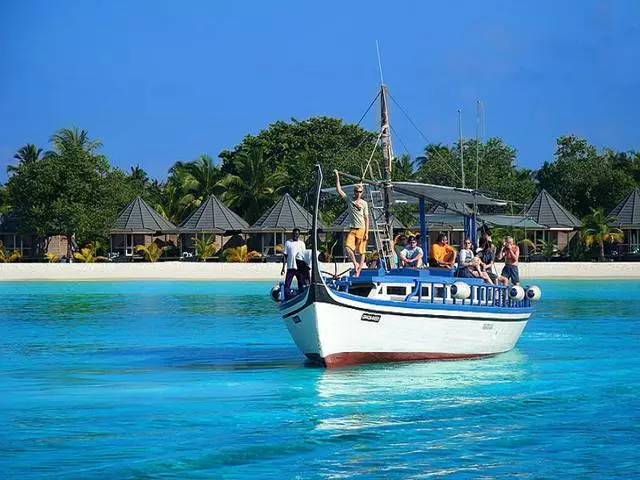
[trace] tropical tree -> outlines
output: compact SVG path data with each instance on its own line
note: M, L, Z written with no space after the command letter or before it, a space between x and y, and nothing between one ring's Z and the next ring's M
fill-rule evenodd
M0 263L11 263L17 261L22 257L21 253L17 250L9 253L7 252L2 241L0 241Z
M79 252L73 252L73 258L77 261L83 263L94 263L97 261L104 261L107 259L103 256L97 256L97 249L96 245L90 243L81 248Z
M215 244L213 235L203 238L193 237L192 240L193 240L196 253L200 261L206 262L207 259L211 257L217 252L217 248Z
M159 202L154 204L154 208L165 218L176 224L180 223L185 217L199 205L199 203L191 192L195 187L193 177L183 168L183 164L178 162L169 170L169 176L166 183L162 189Z
M408 154L403 154L393 159L392 170L392 179L395 181L411 181L413 178L415 173L414 168L414 162Z
M599 260L603 262L605 258L604 245L607 242L613 243L616 242L622 242L624 238L624 234L622 230L618 228L609 226L617 220L614 216L606 216L602 208L591 208L591 213L582 219L583 226L581 231L583 239L587 248L595 245L599 245Z
M59 263L61 259L60 260L60 256L51 252L47 252L44 256L48 263Z
M72 236L76 236L80 242L102 235L115 219L120 208L132 199L132 190L125 173L118 169L112 169L104 156L98 154L97 150L101 145L99 141L90 139L86 131L75 128L60 130L50 138L54 149L36 160L21 164L16 172L8 180L9 200L15 212L21 220L23 228L42 238L57 235L67 236L69 248L67 256L71 255Z
M255 222L267 207L273 204L284 188L288 178L286 173L278 170L274 171L269 167L269 162L265 161L261 149L254 149L245 154L239 155L235 158L234 165L236 174L229 174L217 184L223 189L222 198L226 203L242 213L245 219L250 223Z
M221 168L217 165L215 165L213 160L210 156L202 154L194 161L184 163L177 161L176 168L181 169L190 175L193 181L189 184L189 192L196 200L203 201L211 195L220 192L220 188L218 182L224 177Z
M534 242L526 238L525 231L522 229L511 226L505 226L496 228L491 231L491 235L495 244L499 247L504 237L509 236L513 238L515 244L532 248L532 249L536 249L536 246Z
M262 255L256 251L248 251L247 245L243 245L236 247L228 248L224 250L223 254L227 262L247 262L254 258L258 258Z
M8 190L6 186L2 185L0 185L0 213L8 213L9 209L9 199Z
M558 246L551 241L539 240L537 246L536 244L535 250L540 252L540 253L544 259L550 259L558 250Z
M153 242L149 246L141 245L136 245L135 248L136 252L143 253L145 261L152 262L156 262L164 253L168 246L164 246L160 247L157 243Z
M338 242L337 236L333 235L327 234L324 241L319 242L318 246L318 250L320 254L323 261L328 263L333 261L333 255L334 249Z
M12 165L7 166L7 173L14 173L19 171L20 167L29 165L36 162L40 159L43 150L37 147L33 144L26 144L17 151L13 158L19 161L16 167Z

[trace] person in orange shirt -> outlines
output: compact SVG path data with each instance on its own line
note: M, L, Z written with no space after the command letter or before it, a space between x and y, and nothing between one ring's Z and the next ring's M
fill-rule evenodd
M436 243L432 244L429 256L429 266L445 268L451 270L454 266L457 254L454 248L448 244L448 238L446 234L440 233L437 238Z

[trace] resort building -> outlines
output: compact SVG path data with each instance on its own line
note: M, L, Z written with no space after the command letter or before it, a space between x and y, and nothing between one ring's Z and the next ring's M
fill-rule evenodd
M249 224L220 201L215 195L211 195L206 200L179 225L181 239L180 246L181 252L195 253L194 248L194 238L206 239L211 236L218 251L222 250L225 245L234 235L243 233L249 228Z
M546 190L542 189L537 196L529 206L525 212L526 216L530 218L539 225L544 226L544 228L535 228L527 229L526 237L536 245L540 245L541 241L554 244L560 250L566 248L582 226L582 222L564 207L555 200Z
M35 234L24 234L20 233L20 221L14 213L6 214L0 213L0 242L2 242L3 247L7 253L18 251L23 258L31 258L36 255L37 245L37 239Z
M618 249L619 255L626 257L631 257L640 255L640 189L636 188L618 205L608 214L617 218L611 225L621 229L624 234L624 239L622 243L618 245Z
M292 232L294 228L300 228L303 237L306 237L312 226L312 215L299 204L287 193L274 205L265 212L260 219L253 224L248 231L253 233L251 241L252 248L257 250L264 256L276 255L282 253L282 249L287 238ZM317 227L323 229L322 224Z
M176 245L179 229L172 223L164 218L142 199L142 198L137 197L119 213L113 227L109 230L110 248L111 254L131 259L140 255L135 252L135 246L140 245L149 246L152 242L157 242L163 245Z

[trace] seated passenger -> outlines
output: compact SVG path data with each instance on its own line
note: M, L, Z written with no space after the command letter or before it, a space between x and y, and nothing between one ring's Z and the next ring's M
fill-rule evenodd
M451 270L454 266L457 254L454 248L448 244L448 238L446 234L440 233L437 238L437 241L431 247L429 258L429 264L433 267L442 267Z
M492 243L491 238L488 234L484 234L480 242L480 250L477 254L477 256L481 261L481 268L489 277L492 284L497 284L508 285L508 279L502 276L496 274L493 270L494 263L496 258L496 246Z
M417 239L413 236L409 236L406 247L399 254L401 266L405 267L409 267L418 268L422 267L422 261L424 254L422 249L417 246Z
M459 253L459 257L458 269L456 275L457 277L470 278L479 276L472 274L476 272L475 268L470 268L473 266L471 264L474 257L473 249L473 245L471 239L467 238L464 242L463 247Z

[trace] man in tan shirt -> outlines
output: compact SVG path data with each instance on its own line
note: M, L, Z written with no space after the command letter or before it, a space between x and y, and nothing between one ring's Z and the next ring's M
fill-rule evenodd
M355 185L353 199L348 200L346 193L342 190L339 177L339 172L334 170L336 177L336 189L339 195L345 200L348 212L349 231L346 237L345 246L349 258L354 266L356 278L364 266L365 260L365 253L367 244L369 228L369 213L367 201L362 200L363 188L362 184ZM360 255L359 263L356 260L356 253Z

